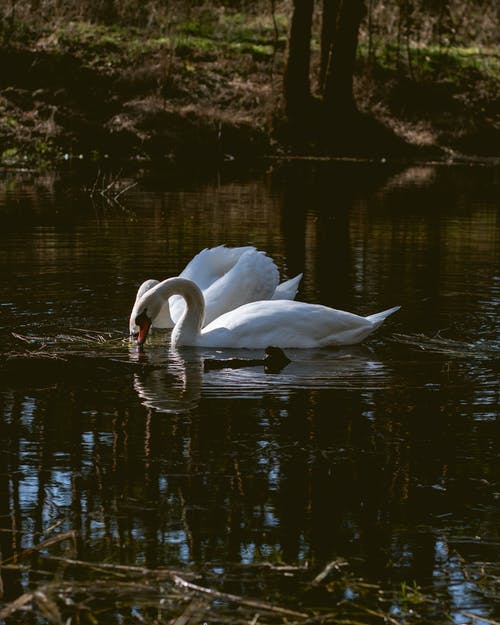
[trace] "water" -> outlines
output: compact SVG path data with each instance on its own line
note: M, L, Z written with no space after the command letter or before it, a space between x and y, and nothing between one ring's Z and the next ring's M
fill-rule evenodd
M379 623L384 615L396 622L481 623L498 618L498 381L499 223L500 173L493 167L299 162L244 174L232 170L202 177L195 172L137 172L123 175L104 197L95 171L61 172L56 175L4 174L0 189L0 294L3 362L10 355L27 351L87 358L60 370L33 360L3 378L0 387L0 546L4 562L52 535L75 529L78 537L75 549L64 542L45 549L42 554L90 561L196 570L200 584L302 610ZM402 307L368 341L354 348L286 351L292 361L280 374L266 374L262 367L202 372L203 358L234 356L223 351L166 350L168 334L157 332L142 354L126 340L129 313L140 281L176 275L199 249L220 244L259 246L275 259L283 279L305 272L297 298L367 315L400 303ZM31 563L25 554L16 566L2 569L4 604L55 575L50 560ZM311 580L336 558L343 562L315 586ZM117 190L135 184L114 201Z

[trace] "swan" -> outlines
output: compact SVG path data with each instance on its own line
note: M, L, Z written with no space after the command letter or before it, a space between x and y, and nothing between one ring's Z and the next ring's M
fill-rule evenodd
M168 298L175 294L182 296L186 303L184 312L172 331L171 347L196 346L218 348L240 348L263 349L270 345L282 348L310 348L356 344L360 342L382 324L386 317L398 310L399 306L365 317L320 305L288 300L275 300L253 301L223 314L203 328L205 305L202 290L193 282L182 277L168 278L146 292L137 303L135 310L135 324L139 329L134 335L139 346L144 344L153 320Z
M272 259L252 246L236 247L232 248L222 245L204 249L193 258L179 275L196 283L202 291L205 301L205 325L222 314L250 301L269 299L295 299L302 273L278 285L279 274L276 266ZM180 296L174 296L166 300L152 321L152 326L158 328L172 328L181 317L185 307L184 299ZM130 317L129 328L131 334L137 331L135 324L135 306L145 293L160 284L159 280L150 279L143 282L139 287Z

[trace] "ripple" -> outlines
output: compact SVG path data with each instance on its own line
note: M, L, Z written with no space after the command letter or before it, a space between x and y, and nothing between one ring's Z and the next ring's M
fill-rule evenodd
M459 357L468 358L472 357L486 359L493 357L500 358L500 341L496 340L480 339L474 341L468 342L445 338L439 335L430 337L423 334L394 334L389 338L394 342L410 346L424 352L430 352L451 355Z
M142 403L161 412L175 412L192 409L201 398L235 398L246 399L259 398L268 393L278 395L301 389L329 389L374 390L384 388L393 383L391 370L368 348L358 346L351 349L333 350L285 350L291 361L280 373L266 373L262 365L239 368L216 369L204 373L203 364L205 359L215 357L219 360L226 358L262 358L262 353L248 350L210 351L201 353L193 349L183 349L182 353L170 352L166 358L165 349L155 354L149 353L149 362L162 367L158 370L135 376L134 387Z

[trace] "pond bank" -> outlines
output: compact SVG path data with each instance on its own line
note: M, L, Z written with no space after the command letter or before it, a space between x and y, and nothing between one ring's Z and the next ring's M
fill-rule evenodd
M273 155L323 155L330 153L307 139L294 147L281 106L281 81L284 45L263 45L254 41L233 45L226 42L187 37L174 43L168 38L152 36L139 30L71 23L63 29L0 47L3 75L0 85L0 156L2 165L42 165L73 157L197 161L228 160ZM498 78L487 57L472 61L468 55L442 56L431 59L434 67L411 77L379 63L370 65L360 56L355 89L364 125L350 149L341 148L339 153L358 156L405 154L452 158L460 155L497 156L500 152L500 102Z

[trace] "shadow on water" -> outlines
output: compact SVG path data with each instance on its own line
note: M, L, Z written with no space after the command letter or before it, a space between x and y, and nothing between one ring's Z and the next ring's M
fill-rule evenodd
M498 174L490 170L420 167L408 170L377 165L291 165L249 181L229 179L190 188L164 189L157 178L123 195L124 208L98 208L71 186L60 190L3 189L0 204L7 228L0 235L3 354L0 387L0 513L1 588L0 615L24 592L26 613L11 612L8 622L57 622L56 607L62 620L98 614L100 622L235 622L301 622L479 623L498 620L498 473L497 469L498 339L494 316L500 295L498 275ZM262 366L204 371L204 358L262 358L262 352L168 351L167 337L159 333L141 352L123 340L137 284L147 277L175 275L200 248L222 243L259 245L275 258L283 278L305 271L299 298L367 314L398 303L403 309L364 344L343 350L285 350L291 362L277 374L266 374ZM174 581L175 574L221 595L186 589ZM238 600L250 598L292 611L288 614ZM15 352L33 360L6 364ZM29 598L29 592L42 588L43 594Z

